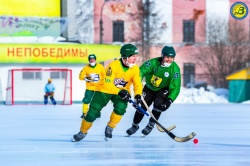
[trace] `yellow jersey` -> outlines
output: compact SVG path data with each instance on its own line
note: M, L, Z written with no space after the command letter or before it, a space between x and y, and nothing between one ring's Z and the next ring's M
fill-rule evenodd
M79 79L81 80L85 80L86 78L92 81L89 81L91 82L86 81L86 89L90 90L94 90L95 92L96 87L101 84L102 84L103 78L104 80L105 73L105 69L102 64L98 63L94 66L86 65L81 71L79 75Z
M132 67L129 68L123 67L122 63L120 59L119 59L110 63L106 68L106 74L103 81L103 85L97 87L96 91L98 91L109 94L118 94L120 90L124 89L130 92L130 88L132 84L133 86L134 95L138 95L137 94L141 95L142 93L142 88L143 88L140 76L140 73L138 65L136 65Z

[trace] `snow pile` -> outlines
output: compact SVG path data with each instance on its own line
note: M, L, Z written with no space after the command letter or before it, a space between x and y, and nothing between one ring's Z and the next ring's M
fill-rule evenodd
M175 103L229 103L228 100L228 90L224 89L209 91L205 91L205 89L203 88L198 89L194 88L186 89L188 88L181 88L180 94L179 95L175 101Z

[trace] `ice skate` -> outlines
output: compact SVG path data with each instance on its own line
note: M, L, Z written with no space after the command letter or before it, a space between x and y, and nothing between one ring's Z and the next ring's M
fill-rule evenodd
M112 138L112 134L113 128L112 128L107 125L105 129L105 139L103 140L107 141Z
M147 126L142 130L142 134L141 137L144 137L150 133L154 127L155 122L154 124L154 122L149 122Z
M47 105L48 103L48 97L44 96L44 104Z
M126 131L127 135L124 136L127 137L128 137L135 133L139 128L139 125L133 124L132 127L131 127Z
M79 133L74 135L72 141L73 142L78 142L82 140L87 134L85 134L80 131Z
M52 97L50 97L52 104L55 105L57 104L54 98Z

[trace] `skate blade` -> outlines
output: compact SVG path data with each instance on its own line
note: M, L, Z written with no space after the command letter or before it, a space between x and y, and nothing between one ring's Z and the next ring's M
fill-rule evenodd
M77 141L73 138L72 137L71 142L79 142Z
M106 137L103 139L107 142L108 142L110 138Z
M147 135L141 134L141 136L139 137L143 138Z
M130 137L132 135L126 134L125 137Z

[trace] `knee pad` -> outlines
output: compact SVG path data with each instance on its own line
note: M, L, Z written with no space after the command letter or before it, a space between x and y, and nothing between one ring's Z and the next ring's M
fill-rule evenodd
M154 101L153 109L157 110L161 110L161 107L161 106L164 102L163 98L156 98ZM166 111L164 110L162 110L162 111Z
M85 96L82 100L83 103L85 104L89 104L91 102L92 96Z
M50 92L49 95L51 97L55 96L54 95L54 92Z
M91 103L86 117L85 118L86 121L91 122L93 122L97 119L95 118L99 118L101 116L101 112L100 114L102 108L101 106L95 103L94 105L92 104Z
M126 113L127 103L123 102L120 102L114 105L114 112L118 115L124 115Z

